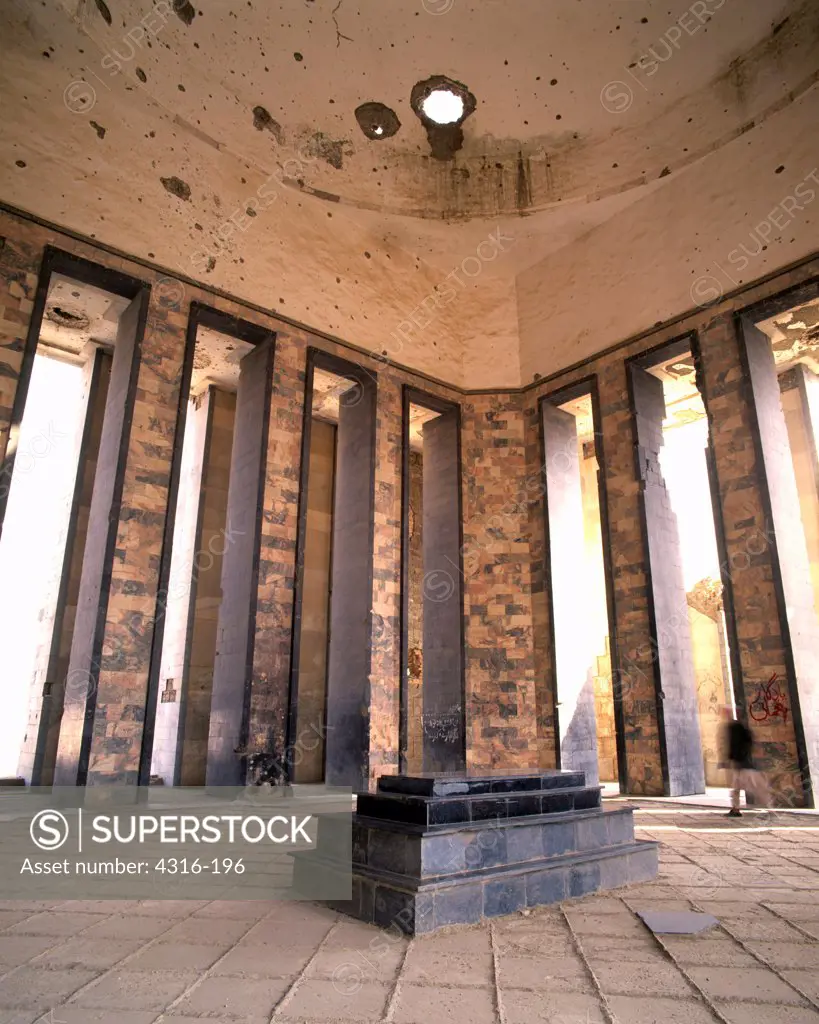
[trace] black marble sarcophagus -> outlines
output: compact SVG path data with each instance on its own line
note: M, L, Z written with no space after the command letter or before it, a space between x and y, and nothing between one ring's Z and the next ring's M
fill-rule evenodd
M600 788L586 786L583 772L546 770L525 774L508 773L381 776L376 793L359 795L353 821L352 850L352 899L332 902L334 909L382 927L396 926L408 934L425 934L450 925L468 924L531 907L654 878L657 873L657 843L635 840L631 808L601 809ZM296 856L295 885L307 892L312 874L350 871L322 853L322 828L333 824L321 821L316 850Z

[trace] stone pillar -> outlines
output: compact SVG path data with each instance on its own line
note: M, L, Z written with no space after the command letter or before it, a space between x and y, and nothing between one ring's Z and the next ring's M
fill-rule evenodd
M120 316L107 393L103 426L89 512L86 540L65 689L64 708L54 778L55 784L65 786L84 785L88 774L95 719L99 698L99 682L107 606L111 586L112 560L120 511L122 487L122 455L128 446L134 399L132 383L139 361L145 310L144 296L140 293Z
M619 766L624 791L631 795L662 796L665 792L663 758L658 717L655 675L655 652L649 615L649 584L646 568L641 513L640 485L636 474L633 427L624 362L616 361L610 365L599 379L601 433L598 454L605 476L605 508L601 512L610 540L615 635L612 639L612 659L615 711L622 714L625 769Z
M27 735L28 741L22 755L19 773L37 787L52 785L64 702L64 691L68 670L90 511L103 424L112 359L111 354L95 348L89 355L85 367L85 403L76 446L77 465L73 493L69 496L70 508L56 605L48 622L49 633L44 651L42 671L37 673L36 686Z
M705 785L696 683L687 601L683 578L681 549L677 522L660 468L659 455L663 442L662 430L665 408L662 381L633 364L630 369L638 446L637 454L642 490L643 515L647 541L653 617L653 633L660 684L659 725L664 745L668 795L674 796L704 793Z
M548 596L548 575L546 533L546 477L542 439L542 420L540 402L534 399L524 408L525 462L526 473L523 486L519 491L526 513L521 534L528 544L531 612L531 635L529 640L534 678L534 698L536 741L536 750L529 766L555 770L559 761L559 741L557 736L556 705L557 697L553 655L551 603Z
M42 254L40 247L21 243L13 236L20 234L20 221L0 211L0 335L0 535L9 493L21 420L24 395L19 388L21 378L24 374L24 362L34 359L34 347L26 345L38 282L38 272ZM44 293L40 301L44 303Z
M462 581L460 563L461 531L459 493L458 411L445 411L423 425L423 766L426 772L444 772L462 770L465 765L462 618Z
M369 771L371 783L379 774L394 773L398 770L399 746L401 636L401 588L400 579L402 438L402 390L397 376L386 370L380 373L377 394L375 486L373 552Z
M282 767L287 761L285 746L290 693L294 587L305 388L304 384L308 336L297 332L278 331L276 335L276 351L271 391L268 439L264 469L264 496L259 557L256 621L248 742L248 751L271 754Z
M243 785L246 766L239 753L247 747L255 638L261 526L267 450L274 347L272 338L260 344L241 361L231 459L221 586L222 600L219 611L210 716L206 781L209 786Z
M539 493L539 432L520 395L477 395L462 404L462 459L464 602L466 640L467 758L470 769L531 769L553 754L552 746L544 750L542 724L546 727L552 715L551 706L538 703L543 686L533 655L533 579L537 570L538 586L542 586L542 564L533 567L530 543L538 528L542 538L544 518L540 501L527 507L530 495Z
M142 311L134 325L132 307L123 314L112 369L89 524L71 661L79 663L78 675L68 674L66 704L73 695L83 706L69 719L65 746L61 732L55 783L73 785L86 779L88 785L117 782L136 785L139 777L150 665L158 603L159 569L162 555L187 318L180 308L184 293L159 288L149 294L144 286ZM104 546L99 605L92 609L84 601L100 568L96 545ZM129 338L134 329L138 340L130 362L127 385L123 387L123 353L131 347ZM88 651L88 617L97 621L93 647ZM111 489L107 478L115 466L117 477L111 501L105 500ZM112 438L118 435L122 446L114 446ZM111 518L103 524L105 505Z
M785 675L779 677L778 688L792 704L789 717L782 705L772 717L771 691L761 687L748 707L752 722L764 728L771 719L792 717L796 730L795 738L804 751L811 780L819 779L819 679L816 674L819 661L819 628L810 571L810 562L800 510L799 497L773 352L768 336L747 321L742 327L757 424L759 445L775 543L776 572L774 578L778 589L780 617L784 609L783 630L790 655L786 662Z
M781 800L798 804L804 800L798 736L793 715L792 656L782 593L776 581L779 572L775 532L769 509L765 468L760 452L753 391L743 364L740 338L731 312L715 316L700 333L697 347L698 385L707 411L713 455L710 462L721 529L717 536L729 639L732 649L732 675L739 714L755 729L760 764ZM788 703L787 719L778 713L757 724L748 714L748 708L776 675L775 684L783 680Z
M554 633L556 679L558 703L557 712L560 742L561 768L584 771L588 785L597 785L599 779L594 684L595 652L590 646L585 612L589 599L586 593L584 519L576 417L544 402L542 408L546 474L552 621Z
M330 632L328 653L327 720L325 778L326 784L350 786L355 790L366 790L368 784L369 736L370 642L372 596L373 474L375 431L375 388L357 385L341 396L337 431L335 492L333 516L333 549L331 575Z
M406 752L408 773L423 771L423 616L424 609L423 571L423 457L420 451L410 451L409 456L409 512L408 537L409 547L408 570L407 675L407 748Z

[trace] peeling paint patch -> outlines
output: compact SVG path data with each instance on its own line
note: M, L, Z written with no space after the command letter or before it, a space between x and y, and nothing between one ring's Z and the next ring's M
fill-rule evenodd
M176 14L185 25L190 26L196 14L195 7L187 0L174 0L173 6Z
M281 126L278 122L274 120L265 107L259 105L253 108L253 120L254 128L260 131L267 130L271 132L279 145L283 143L283 134Z
M311 137L309 145L310 154L323 160L336 169L343 169L343 141L333 140L322 132L317 132Z
M95 121L91 119L90 125L96 132L98 138L103 139L106 133L106 129Z
M191 197L191 191L189 185L175 175L168 177L161 177L160 180L164 188L170 193L188 202Z
M109 26L112 24L112 16L110 10L104 0L95 0L96 7L103 18Z

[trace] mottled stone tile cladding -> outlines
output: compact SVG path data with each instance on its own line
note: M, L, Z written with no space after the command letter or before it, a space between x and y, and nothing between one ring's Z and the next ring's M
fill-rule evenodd
M462 409L463 566L466 583L465 592L467 691L467 756L469 765L476 768L530 768L538 764L538 716L533 649L532 587L527 496L526 420L521 395L479 395L464 401Z
M408 383L462 404L462 442L468 763L477 767L528 767L554 764L553 697L546 602L541 459L536 407L539 396L593 374L598 380L613 573L617 663L624 685L626 771L630 793L657 794L663 789L654 679L655 648L649 626L647 576L624 359L699 328L704 386L718 466L719 495L730 561L746 703L754 699L761 681L786 672L786 639L781 635L771 549L759 541L766 528L748 404L731 312L817 275L819 259L752 287L713 310L702 310L519 393L465 395L377 361L251 308L10 213L0 212L0 454L5 448L43 249L50 244L153 285L128 452L105 632L91 760L91 779L135 778L142 738L146 689L155 621L164 612L157 593L189 302L197 300L277 332L264 505L251 708L251 743L282 744L288 683L306 350L312 344L378 372L371 692L370 776L394 770L397 764L400 619L401 385ZM791 718L770 720L763 734L764 760L781 792L799 791Z
M701 309L548 379L526 393L528 446L534 449L537 428L536 399L594 374L598 380L613 577L616 659L614 670L622 677L627 786L630 793L652 795L663 793L662 765L653 674L657 646L651 635L648 608L648 581L634 452L633 429L624 360L692 332L698 332L702 366L700 384L709 417L719 488L718 504L724 521L726 554L723 561L723 582L733 593L745 708L758 696L760 687L776 672L779 679L788 679L786 664L787 641L780 628L780 609L775 584L774 553L767 539L772 535L764 513L763 480L755 449L751 391L743 374L734 319L736 311L818 277L819 257L721 301L717 307ZM766 769L780 802L800 805L803 795L791 714L786 721L778 716L756 726L761 746L760 765ZM539 570L539 543L534 532L532 550L535 579ZM535 601L536 622L546 618L548 610L541 612ZM534 649L541 660L547 665L546 651Z

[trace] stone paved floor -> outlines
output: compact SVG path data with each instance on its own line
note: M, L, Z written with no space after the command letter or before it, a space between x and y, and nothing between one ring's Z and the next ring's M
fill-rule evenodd
M731 821L715 811L682 805L635 804L639 835L662 841L659 880L498 920L492 924L410 942L311 905L287 903L0 903L0 1024L202 1024L203 1020L250 1024L300 1021L495 1024L599 1024L707 1024L819 1024L819 819L781 814L769 822L758 814ZM720 927L693 937L655 937L634 914L638 909L707 910L719 918Z

